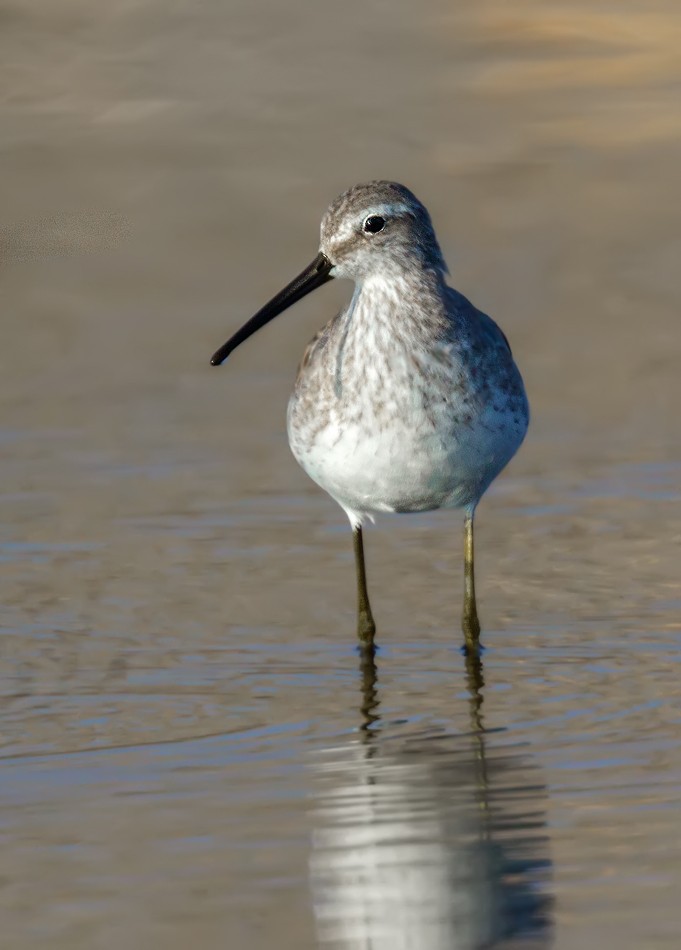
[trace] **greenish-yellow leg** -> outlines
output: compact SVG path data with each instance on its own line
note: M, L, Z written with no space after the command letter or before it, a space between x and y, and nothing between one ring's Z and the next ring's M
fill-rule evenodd
M477 653L479 649L480 625L477 613L474 573L474 512L466 513L464 529L465 533L464 546L464 600L462 626L467 651Z
M358 597L358 636L364 645L372 642L376 629L368 597L365 566L362 531L361 526L353 527L353 544L356 568Z

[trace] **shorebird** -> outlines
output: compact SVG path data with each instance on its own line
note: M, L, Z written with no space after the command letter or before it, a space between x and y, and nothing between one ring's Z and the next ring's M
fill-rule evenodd
M362 524L376 512L414 512L458 508L464 511L464 598L462 626L468 650L477 648L480 630L474 584L474 513L481 496L518 450L528 429L529 409L522 379L506 337L494 321L446 283L447 270L428 211L407 187L390 181L373 181L350 188L333 201L322 218L319 252L309 266L262 308L213 355L211 363L219 366L239 345L292 304L333 278L350 278L356 285L350 304L320 330L305 349L288 407L287 428L292 453L307 474L344 508L352 528L358 592L358 635L365 645L373 643L375 627L367 589Z

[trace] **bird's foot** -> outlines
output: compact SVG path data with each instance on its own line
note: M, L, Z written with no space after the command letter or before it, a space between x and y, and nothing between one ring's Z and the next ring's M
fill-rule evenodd
M486 647L478 640L473 642L466 642L460 646L460 652L463 657L474 657L483 655L486 651Z
M376 631L376 626L371 613L360 610L358 617L357 637L358 636L360 650L363 652L367 650L375 650L374 638Z
M474 605L472 610L465 610L462 619L462 629L464 636L464 644L462 647L462 652L464 656L469 656L480 655L484 649L480 641L481 626Z

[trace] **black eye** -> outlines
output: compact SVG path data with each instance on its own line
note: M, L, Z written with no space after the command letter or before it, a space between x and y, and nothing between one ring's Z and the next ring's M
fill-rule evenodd
M384 217L373 215L366 218L363 226L365 232L374 233L380 232L384 227L386 223Z

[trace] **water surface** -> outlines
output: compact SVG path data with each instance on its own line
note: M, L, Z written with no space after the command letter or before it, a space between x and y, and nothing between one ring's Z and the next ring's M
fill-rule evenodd
M13 1L0 8L0 110L3 195L0 282L3 341L0 516L1 625L0 888L4 941L14 948L180 948L445 947L676 948L679 942L680 816L681 499L678 239L679 141L678 10L669 2L476 4L352 2L334 10L304 3L134 2L110 5ZM306 340L349 294L348 286L327 286L251 340L221 372L207 366L216 346L313 256L320 214L337 191L371 176L402 179L430 206L455 285L501 322L526 379L534 416L528 442L479 507L477 546L485 683L471 675L460 652L461 526L454 513L383 519L367 538L369 577L380 645L375 670L362 669L354 645L354 571L345 516L296 469L283 436L285 401Z

